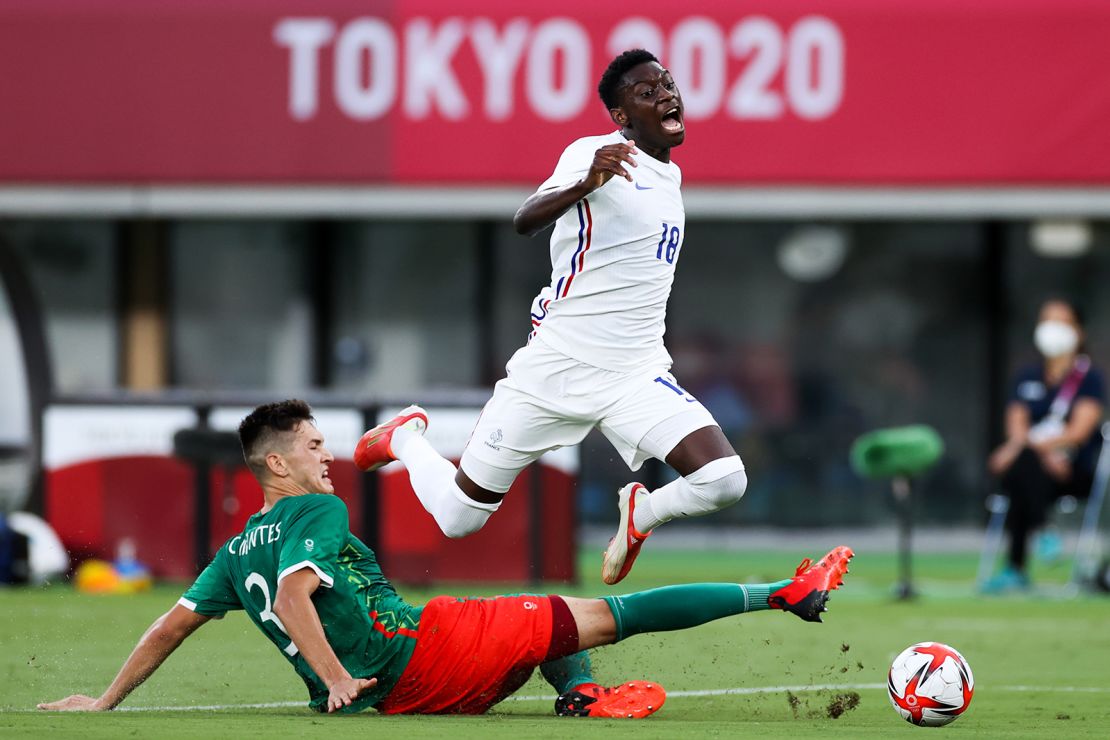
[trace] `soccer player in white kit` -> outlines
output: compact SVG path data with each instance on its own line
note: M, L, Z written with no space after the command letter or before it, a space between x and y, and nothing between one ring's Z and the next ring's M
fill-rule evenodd
M650 456L663 460L682 476L650 493L639 483L626 484L618 493L620 524L603 557L603 581L616 584L629 572L643 542L658 525L675 518L704 515L736 503L748 485L744 465L709 412L669 372L672 361L663 344L666 305L683 243L685 220L679 167L669 160L671 148L684 142L683 103L671 75L649 51L627 50L612 61L599 82L598 91L619 131L575 140L564 151L552 175L524 202L513 219L517 232L532 235L555 223L550 245L553 278L532 303L530 341L507 362L507 377L497 383L456 469L422 438L428 416L416 406L366 433L355 450L355 463L370 471L395 459L403 461L417 496L448 537L461 537L481 529L521 470L549 450L579 443L595 426L609 439L633 472Z

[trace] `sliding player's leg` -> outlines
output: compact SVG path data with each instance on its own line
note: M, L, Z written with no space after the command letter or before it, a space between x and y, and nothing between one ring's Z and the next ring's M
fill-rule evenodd
M481 714L525 684L537 665L577 651L577 647L564 640L558 642L561 652L552 654L553 638L552 599L546 596L512 595L489 598L458 598L442 596L431 599L421 611L416 647L401 677L378 708L386 714Z
M645 716L657 710L665 696L657 684L645 681L629 682L610 688L578 683L591 674L588 663L581 663L583 650L614 643L639 633L682 629L736 614L771 609L788 610L809 621L819 621L829 592L840 585L852 554L848 547L837 547L813 566L806 560L793 578L770 584L694 584L669 587L603 599L589 599L524 594L472 599L436 597L421 612L416 649L397 684L378 708L385 713L482 713L523 686L538 665L557 687L571 690L560 697L564 714L580 716Z
M434 597L424 608L420 616L416 648L400 679L377 709L387 713L429 713L481 714L524 685L537 666L559 693L555 708L556 714L571 716L616 717L643 717L657 710L666 694L652 682L627 682L617 687L601 687L594 679L588 653L579 649L578 625L562 597L558 596L520 594L483 598Z
M658 711L665 701L665 690L657 682L640 680L625 681L615 686L602 686L593 675L591 659L587 650L578 650L578 626L565 600L558 596L550 598L552 609L552 642L548 654L559 656L540 665L540 671L544 678L556 691L555 714L561 716L612 718L641 718ZM569 649L578 651L564 655Z
M838 546L814 564L808 557L802 561L794 576L777 582L760 584L702 583L669 586L620 596L607 596L600 599L564 599L575 618L579 633L579 649L586 649L620 641L636 634L685 629L725 617L749 612L775 609L792 612L805 621L820 622L831 591L840 587L854 553L847 546Z
M597 685L592 669L592 663L588 652L583 650L566 655L541 664L540 669L542 676L553 689L560 695L568 694L582 687Z
M563 598L562 603L573 617L580 651L543 667L545 677L562 692L556 704L556 712L563 715L617 717L643 717L657 711L665 699L665 691L656 681L631 681L609 689L595 683L572 688L569 684L584 681L580 677L571 678L561 686L554 679L552 666L577 668L578 677L590 673L586 649L614 643L640 633L686 629L718 619L747 612L779 609L792 612L806 621L820 621L830 592L841 585L853 552L843 545L831 551L815 565L805 558L792 578L765 584L702 583L667 587L621 596L609 596L598 599Z

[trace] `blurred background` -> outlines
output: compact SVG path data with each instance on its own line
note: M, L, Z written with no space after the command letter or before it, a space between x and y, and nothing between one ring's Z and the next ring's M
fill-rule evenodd
M458 413L455 446L529 329L528 305L550 276L546 232L530 240L512 232L511 217L572 140L613 129L594 87L610 57L629 47L648 47L671 69L686 101L687 141L672 155L683 170L688 233L669 306L667 337L677 378L711 410L747 464L751 483L743 503L714 516L667 528L807 530L821 526L890 530L896 514L886 482L860 480L848 465L851 442L869 429L915 423L932 425L945 441L946 455L916 486L919 523L979 531L985 519L986 455L999 440L1010 376L1035 356L1031 337L1041 299L1063 293L1086 306L1089 350L1097 366L1110 358L1110 147L1107 142L1110 5L1076 0L760 2L646 3L627 10L568 0L557 11L510 2L223 0L8 0L0 6L0 495L3 509L42 513L74 555L111 555L127 539L158 576L188 577L194 556L235 530L256 504L250 479L215 455L192 459L173 440L180 429L230 429L254 403L302 395L324 411L320 424L339 457L389 407L415 401ZM596 433L568 458L519 483L519 527L550 525L523 575L565 577L563 564L536 565L556 543L615 522L614 492L631 474ZM342 478L356 530L385 550L388 563L417 562L409 578L446 574L431 521L384 477L367 482L350 471ZM641 477L657 485L669 472L654 464Z

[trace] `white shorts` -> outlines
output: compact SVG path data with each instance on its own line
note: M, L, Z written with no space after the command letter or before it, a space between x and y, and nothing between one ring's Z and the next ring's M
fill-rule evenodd
M579 362L534 339L530 344L517 351L506 365L507 377L496 384L494 394L485 406L463 454L460 467L469 478L484 489L504 494L521 471L547 451L579 443L596 426L609 440L632 471L638 470L646 459L653 457L663 460L691 432L717 424L708 410L677 383L666 364L626 373L605 370Z

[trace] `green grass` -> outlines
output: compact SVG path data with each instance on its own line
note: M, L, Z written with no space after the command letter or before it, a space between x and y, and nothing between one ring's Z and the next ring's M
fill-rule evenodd
M911 602L894 602L889 595L896 562L892 555L859 555L844 590L836 594L824 625L812 625L773 611L723 620L682 633L646 635L594 652L593 661L599 679L614 683L626 678L652 678L672 692L664 709L649 720L634 723L553 718L550 699L506 701L485 717L318 716L301 707L65 715L33 712L34 703L76 693L97 694L106 686L144 628L176 600L181 588L167 585L134 597L95 597L76 594L67 587L0 591L0 736L109 737L366 737L370 732L425 737L545 737L594 734L652 737L701 736L886 738L928 731L907 725L892 711L883 689L860 687L883 683L891 657L913 642L932 639L953 644L969 659L978 684L970 711L943 731L965 737L1110 737L1110 685L1105 664L1110 656L1110 599L1088 596L1063 601L1051 586L1035 596L984 599L975 595L969 581L975 565L972 555L920 556L914 564L922 596ZM122 706L128 708L266 703L304 700L304 687L276 650L260 636L241 613L204 627ZM622 591L689 581L768 581L790 573L795 563L781 554L646 551ZM793 706L785 689L728 695L684 696L680 692L834 685L836 690L795 690ZM595 595L595 552L583 560L583 588L557 588L572 595ZM859 706L834 719L828 710L838 694L859 693ZM442 588L434 592L483 593L519 590L519 584L499 588ZM535 677L520 693L527 697L552 693ZM400 589L415 602L423 601L432 591ZM1041 571L1042 580L1061 580L1060 572Z

